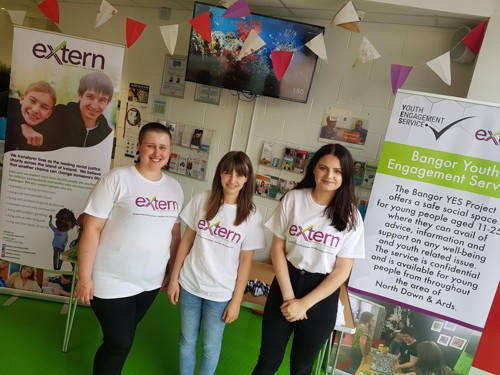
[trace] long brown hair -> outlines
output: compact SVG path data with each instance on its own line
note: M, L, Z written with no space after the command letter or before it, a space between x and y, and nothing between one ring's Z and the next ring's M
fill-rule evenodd
M304 177L297 185L295 189L315 188L316 184L314 174L314 168L321 158L326 155L334 155L340 160L342 173L342 183L336 192L333 198L325 209L324 213L331 221L331 225L340 231L354 229L357 224L357 211L355 207L354 174L355 174L352 156L348 150L343 146L339 144L326 144L317 151L308 166Z
M415 366L415 371L417 375L447 375L448 372L444 364L442 353L440 348L435 342L431 341L424 341L417 345L418 359Z
M240 225L251 213L255 211L255 207L252 200L254 187L254 176L252 164L249 158L244 152L238 151L232 151L225 154L218 164L215 173L212 184L212 188L207 202L206 211L206 220L209 221L215 217L224 201L224 196L223 187L221 181L221 173L232 173L234 170L239 176L244 176L248 179L240 191L237 198L237 212L234 224L236 226Z

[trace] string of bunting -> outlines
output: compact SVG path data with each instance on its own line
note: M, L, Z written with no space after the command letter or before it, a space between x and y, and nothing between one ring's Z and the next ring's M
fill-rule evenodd
M486 31L487 20L483 20L449 51L425 63L432 70L447 84L451 86L450 54L461 42L476 55L479 51ZM358 24L360 20L352 1L348 1L332 18L329 24L341 27L352 32L360 32ZM252 16L246 0L222 0L216 5L223 5L227 10L222 15L226 18L239 18ZM281 80L293 58L293 51L271 50L271 59L277 80ZM425 65L410 66L397 64L391 64L391 79L392 91L394 95L404 84L414 67ZM367 38L363 36L357 55L353 64L353 68L357 66L382 57ZM212 31L210 21L210 10L189 20L189 24L209 43L212 38ZM246 39L239 53L238 60L243 58L266 46L265 41L252 29ZM126 44L129 49L139 38L146 27L145 23L130 18L126 18ZM164 42L170 54L174 54L178 36L179 24L159 26ZM59 6L57 0L45 0L36 6L40 11L52 21L59 25ZM117 14L118 10L105 0L102 0L96 18L96 28L104 24ZM328 61L327 56L324 36L321 32L304 45L323 60ZM22 25L27 11L8 10L12 23ZM296 49L305 47L301 46Z

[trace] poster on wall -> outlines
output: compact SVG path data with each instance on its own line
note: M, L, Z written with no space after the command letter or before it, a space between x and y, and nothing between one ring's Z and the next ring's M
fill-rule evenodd
M357 148L364 148L368 134L368 123L366 119L353 116L351 111L335 108L327 108L324 113L323 120L321 124L318 141L331 143L332 141L345 143L347 146Z
M81 213L91 188L102 175L109 170L112 152L116 113L124 51L124 47L60 34L15 27L14 33L8 118L0 201L2 260L9 262L8 277L21 275L24 267L30 267L37 287L35 291L54 291L58 271L71 271L71 265L59 259L60 253L75 244L78 234L77 220Z
M500 123L500 106L449 97L405 91L399 91L396 97L365 220L366 259L355 263L349 283L350 292L363 298L409 310L422 315L418 328L414 325L420 340L430 339L449 352L474 355L477 347L477 339L483 332L499 283L498 265L500 261L498 246L500 242L499 207L500 203L500 161L498 128ZM473 367L496 373L500 371L497 364L494 372L482 363L473 362ZM460 364L459 356L455 356L449 365L456 366Z
M160 93L162 95L170 96L180 98L184 98L185 84L185 78L187 63L187 58L179 56L171 56L167 55L165 60L162 83Z

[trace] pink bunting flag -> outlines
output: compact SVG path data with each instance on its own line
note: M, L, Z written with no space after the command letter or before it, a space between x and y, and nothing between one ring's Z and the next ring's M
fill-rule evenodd
M402 87L411 71L413 67L412 66L408 66L396 64L391 64L391 75L392 91L395 96L397 91L397 90Z
M189 22L192 26L207 42L211 42L211 33L212 31L210 21L210 11L207 11L190 20Z
M233 4L226 10L222 16L225 18L230 18L245 17L250 15L251 14L246 0L238 0Z
M140 36L144 30L146 26L145 24L135 20L128 18L126 20L126 32L127 48L130 48L137 40Z
M293 52L287 51L279 51L275 50L271 52L271 58L274 71L278 81L280 81L287 69L290 63L293 56Z
M43 0L38 6L38 7L43 14L49 18L49 19L57 24L59 24L59 10L58 1L56 0Z
M483 40L487 23L487 20L484 20L471 31L465 38L463 42L467 48L475 54L478 54Z

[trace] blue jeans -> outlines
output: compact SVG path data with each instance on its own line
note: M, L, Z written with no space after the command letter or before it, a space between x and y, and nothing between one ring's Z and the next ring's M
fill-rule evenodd
M220 353L222 340L225 324L222 318L223 313L229 301L220 302L207 300L189 293L181 287L180 294L181 329L179 341L180 359L180 375L193 375L196 363L196 349L201 323L203 353L198 373L200 375L210 375L214 374L218 361Z

